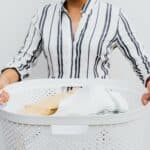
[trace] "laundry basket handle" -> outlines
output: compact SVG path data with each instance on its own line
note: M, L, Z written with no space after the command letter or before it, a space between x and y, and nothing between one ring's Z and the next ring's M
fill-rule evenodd
M89 131L92 127L93 126L83 125L52 125L51 127L52 135L74 135L85 134L89 132Z

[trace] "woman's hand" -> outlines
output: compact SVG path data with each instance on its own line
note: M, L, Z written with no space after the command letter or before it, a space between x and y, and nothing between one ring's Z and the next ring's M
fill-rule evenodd
M5 86L9 84L9 82L5 76L3 75L1 75L0 78L0 105L5 104L7 101L8 103L9 97L9 95L6 91L2 90Z
M150 79L147 83L147 87L148 91L147 92L143 94L142 99L142 101L143 105L147 105L150 101Z
M16 82L20 80L19 75L19 74L16 70L12 68L13 69L7 69L4 71L3 72L0 76L0 105L5 104L9 99L9 95L6 91L2 90L3 88L9 84Z

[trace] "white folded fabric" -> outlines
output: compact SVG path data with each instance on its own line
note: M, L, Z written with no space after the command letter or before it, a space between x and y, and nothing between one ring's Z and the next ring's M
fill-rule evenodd
M106 88L99 85L97 85L93 84L95 85L90 85L86 87L80 89L72 95L62 100L57 111L54 115L55 116L66 116L83 115L102 114L110 112L112 113L121 112L119 113L127 112L128 110L128 104L127 102L120 93L116 92Z

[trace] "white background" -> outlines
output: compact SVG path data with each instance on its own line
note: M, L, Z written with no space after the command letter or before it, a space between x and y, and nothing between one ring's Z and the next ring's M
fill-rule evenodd
M29 25L32 16L36 10L41 4L47 2L43 0L0 0L0 55L0 68L2 68L17 52L22 45L23 41ZM139 39L143 44L148 53L149 55L150 53L150 44L149 46L150 38L149 39L150 31L150 20L149 13L150 15L150 10L149 8L150 4L149 0L108 0L112 3L116 4L121 7L124 8L130 17L135 27L136 25L136 30L138 34ZM133 72L129 64L123 57L119 50L115 50L117 51L113 53L111 63L112 61L111 74L112 78L126 79L133 83L133 84L138 83L138 86L142 86L138 79ZM46 69L44 60L42 54L39 60L40 60L38 64L33 70L32 76L29 78L35 78L46 77ZM2 140L0 137L0 150L4 150ZM147 133L150 133L150 127L148 131ZM146 139L150 139L150 136L146 138ZM150 148L149 149L147 145L147 150L149 150Z

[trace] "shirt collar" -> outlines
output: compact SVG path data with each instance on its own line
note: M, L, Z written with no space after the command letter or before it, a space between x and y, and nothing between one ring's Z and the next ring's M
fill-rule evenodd
M95 4L96 0L87 0L84 6L82 7L81 11L82 15L83 13L87 13L92 9L94 4ZM61 0L61 4L62 8L63 11L67 12L66 8L64 6L64 2L65 4L66 0Z

